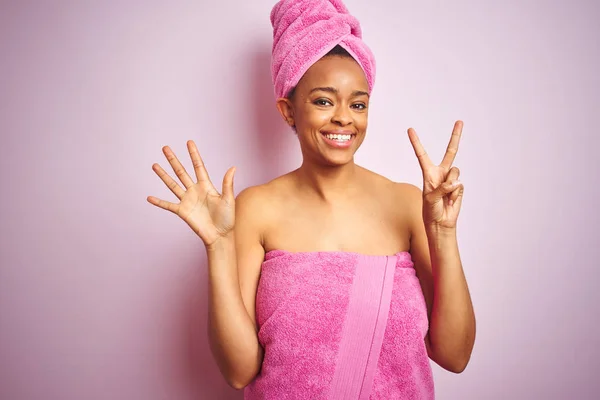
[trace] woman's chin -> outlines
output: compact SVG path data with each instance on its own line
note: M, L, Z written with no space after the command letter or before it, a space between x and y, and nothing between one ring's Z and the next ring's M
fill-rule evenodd
M347 147L339 147L337 148L321 144L305 150L303 153L306 157L309 153L313 153L307 158L318 164L331 167L339 166L343 166L354 162L354 155L357 149L354 145Z
M332 153L326 154L322 154L322 158L326 163L327 165L332 166L341 166L346 165L350 163L353 163L354 159L354 152L343 152L345 153L331 154Z

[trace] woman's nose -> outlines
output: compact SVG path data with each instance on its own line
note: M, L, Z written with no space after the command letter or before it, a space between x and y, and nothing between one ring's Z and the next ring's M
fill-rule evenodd
M348 125L352 123L352 119L349 111L346 106L341 105L337 107L336 108L332 118L332 122L336 123L342 126L344 126Z

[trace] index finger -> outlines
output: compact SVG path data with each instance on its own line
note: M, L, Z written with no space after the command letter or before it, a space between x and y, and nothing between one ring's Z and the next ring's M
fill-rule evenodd
M195 144L191 139L187 143L188 151L189 151L192 162L198 182L207 182L211 184L209 176L203 161Z
M162 150L169 163L173 169L175 173L179 178L186 188L189 188L194 185L194 183L191 178L188 174L185 168L181 163L173 151L168 146L164 146Z
M431 166L432 163L427 153L421 143L417 135L415 130L413 128L409 128L408 131L409 138L419 162L422 170L424 171L427 167Z
M463 122L459 120L455 123L450 141L443 159L440 165L441 166L448 169L452 166L458 151L458 147L460 139L462 132Z

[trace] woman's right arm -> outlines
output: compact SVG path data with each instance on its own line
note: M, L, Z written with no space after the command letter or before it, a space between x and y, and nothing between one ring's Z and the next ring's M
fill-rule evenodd
M207 249L209 268L209 338L212 352L223 375L231 387L241 389L251 382L260 370L263 357L263 350L258 341L257 328L255 313L255 301L261 265L264 258L264 250L261 243L258 218L261 214L253 205L259 206L253 197L256 188L250 188L241 192L236 201L236 218L234 232Z
M254 198L255 189L246 189L235 200L233 186L234 167L228 170L223 180L222 194L218 192L210 180L201 157L193 141L188 141L187 146L194 167L196 182L191 178L179 160L168 146L163 147L163 152L184 188L155 163L152 168L180 202L174 203L151 196L147 199L151 204L174 213L184 220L203 241L207 251L209 283L208 331L211 350L219 368L226 380L232 387L240 389L246 386L258 373L262 364L263 352L258 340L255 315L255 298L264 252L260 237L261 210L253 208L263 205Z

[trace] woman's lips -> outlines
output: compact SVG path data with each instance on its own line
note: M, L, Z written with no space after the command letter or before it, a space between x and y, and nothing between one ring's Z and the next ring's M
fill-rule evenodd
M355 139L356 135L350 132L332 131L327 132L321 132L323 138L325 143L331 147L341 149L349 148ZM337 135L350 135L350 140L342 140L330 139L326 136L332 134Z

